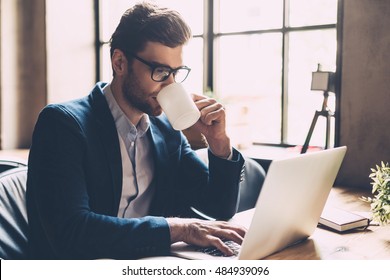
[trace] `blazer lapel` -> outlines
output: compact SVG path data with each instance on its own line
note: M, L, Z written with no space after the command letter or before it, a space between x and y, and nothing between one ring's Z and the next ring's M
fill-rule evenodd
M160 170L160 168L164 168L168 154L166 143L164 137L163 139L163 135L157 125L155 125L154 121L151 117L150 133L154 149L154 152L156 167L157 170Z
M102 141L108 164L111 172L112 180L114 201L112 203L113 207L112 211L116 214L119 208L120 199L122 191L122 168L121 155L118 136L114 120L102 91L104 84L98 83L92 92L91 97L91 105L96 118L98 128L98 132Z
M150 212L151 215L162 215L166 214L170 194L169 185L169 181L168 172L169 168L168 164L168 151L165 139L163 134L155 123L156 120L152 117L150 117L151 122L149 135L150 135L154 151L155 173L154 179L156 190Z

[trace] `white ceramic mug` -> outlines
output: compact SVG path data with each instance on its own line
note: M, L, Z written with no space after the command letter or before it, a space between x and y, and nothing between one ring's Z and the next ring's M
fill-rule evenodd
M172 126L176 130L182 130L186 129L195 124L200 117L200 112L189 94L181 84L177 83L173 83L163 88L157 95L157 100L162 108Z

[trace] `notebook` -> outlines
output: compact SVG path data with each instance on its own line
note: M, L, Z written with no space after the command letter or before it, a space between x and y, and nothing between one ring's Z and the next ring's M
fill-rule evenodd
M325 226L335 230L341 232L357 228L366 227L368 226L370 222L369 218L360 215L352 212L337 208L333 207L325 207L320 217L319 223Z
M238 255L231 257L215 256L199 251L197 247L180 242L171 245L171 255L189 259L243 259L248 260L261 259L285 248L308 238L316 228L327 199L346 152L346 146L294 156L290 158L272 161L268 171L256 204L255 208L243 213L239 213L233 218L233 222L240 223L248 229L238 253Z

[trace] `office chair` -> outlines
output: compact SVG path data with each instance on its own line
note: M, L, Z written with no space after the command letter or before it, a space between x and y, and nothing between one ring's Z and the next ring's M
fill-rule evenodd
M266 173L264 169L261 165L251 158L245 157L245 165L244 169L243 180L240 184L239 200L237 213L238 212L244 211L255 207L259 194L265 178ZM200 158L208 165L208 161L207 148L203 148L195 151Z
M20 167L16 167L0 173L0 253L0 258L5 259L27 259L28 224L26 205L26 198L27 166L22 166Z
M1 173L10 169L18 167L27 166L27 162L26 161L13 158L0 158L0 173Z
M244 211L255 207L259 195L264 181L265 179L266 173L264 169L261 165L251 158L245 157L244 180L240 184L239 203L237 212Z

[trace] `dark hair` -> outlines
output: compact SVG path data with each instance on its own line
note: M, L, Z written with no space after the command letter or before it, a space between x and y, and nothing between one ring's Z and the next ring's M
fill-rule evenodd
M172 48L185 44L192 37L190 28L178 12L167 8L163 8L149 2L142 2L127 10L123 15L118 26L112 36L110 42L110 53L112 58L114 50L119 49L126 53L132 52L136 53L144 49L147 42L157 42Z

